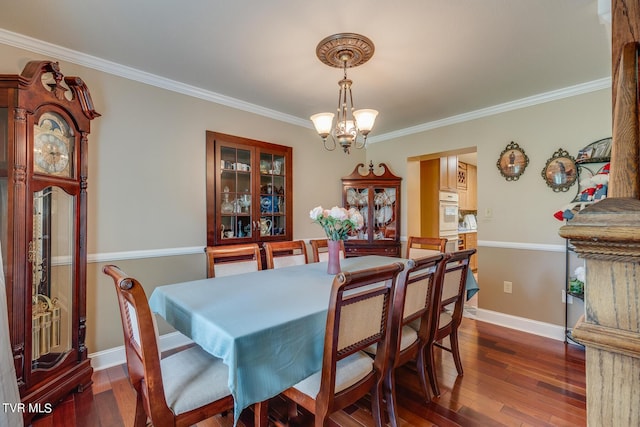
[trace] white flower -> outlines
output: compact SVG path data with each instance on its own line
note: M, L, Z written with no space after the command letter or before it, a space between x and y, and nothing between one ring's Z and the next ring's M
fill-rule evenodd
M329 211L329 216L337 220L344 220L348 219L348 213L346 209L336 206L335 206Z
M581 267L577 267L574 271L574 274L577 280L578 280L584 283L585 282L585 278L586 272L584 267L583 266L579 266Z
M323 216L323 209L321 206L317 206L310 211L310 217L312 220L316 220Z
M315 222L322 226L327 236L331 240L346 240L350 234L363 227L364 219L360 213L355 209L345 210L347 209L335 206L330 210L323 209L320 205L310 211L310 218Z

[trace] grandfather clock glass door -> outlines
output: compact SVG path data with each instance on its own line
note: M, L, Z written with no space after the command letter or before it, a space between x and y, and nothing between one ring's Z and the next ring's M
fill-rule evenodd
M29 243L29 260L31 268L32 322L32 370L51 368L72 349L72 332L71 328L74 302L73 298L75 285L74 280L75 239L74 228L75 197L56 186L49 186L33 193L32 238Z

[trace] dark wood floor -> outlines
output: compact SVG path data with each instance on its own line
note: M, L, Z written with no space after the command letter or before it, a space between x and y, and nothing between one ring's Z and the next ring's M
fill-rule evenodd
M427 404L423 401L415 372L408 368L401 368L398 373L398 400L400 407L400 426L586 426L584 350L577 346L465 318L460 333L460 340L464 372L463 377L458 377L450 355L444 351L439 360L439 376L442 395ZM125 366L118 366L94 373L94 384L91 390L70 397L57 406L53 413L32 423L34 427L82 426L93 427L131 426L134 412L134 393L127 380ZM355 405L331 416L336 425L350 427L372 426L368 400L364 399ZM228 427L233 425L233 417L229 415L225 417L219 416L198 424L199 427ZM284 405L277 397L270 402L270 415L277 418ZM237 425L243 427L249 424L241 421ZM249 413L245 411L246 418L250 420Z

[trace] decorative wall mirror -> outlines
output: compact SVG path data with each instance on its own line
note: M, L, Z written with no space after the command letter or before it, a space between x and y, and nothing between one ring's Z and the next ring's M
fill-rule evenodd
M561 148L555 152L551 158L547 160L546 164L541 173L543 178L549 187L550 187L556 192L567 192L571 186L575 184L578 176L575 158L573 157L565 150Z
M519 179L520 175L522 175L529 162L528 156L525 154L524 150L520 148L518 144L512 141L506 147L502 152L496 164L502 176L508 181L514 181Z

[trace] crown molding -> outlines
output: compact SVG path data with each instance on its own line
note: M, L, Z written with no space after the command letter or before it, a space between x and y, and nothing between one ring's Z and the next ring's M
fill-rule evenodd
M375 143L431 130L438 128L507 112L561 99L575 96L610 88L612 84L612 79L608 77L536 95L478 110L473 111L435 121L430 122L388 133L369 137L367 143Z
M0 28L0 43L26 50L83 66L113 75L135 81L226 106L303 127L312 128L311 122L307 120L223 95L156 75L130 67L43 41L6 30Z
M16 33L0 28L0 43L62 60L110 74L157 87L266 117L310 129L314 128L309 120L283 113L206 90L110 61ZM565 98L610 88L613 80L608 77L529 97L470 112L379 135L368 137L367 144L371 144L431 130L438 128L507 112Z

